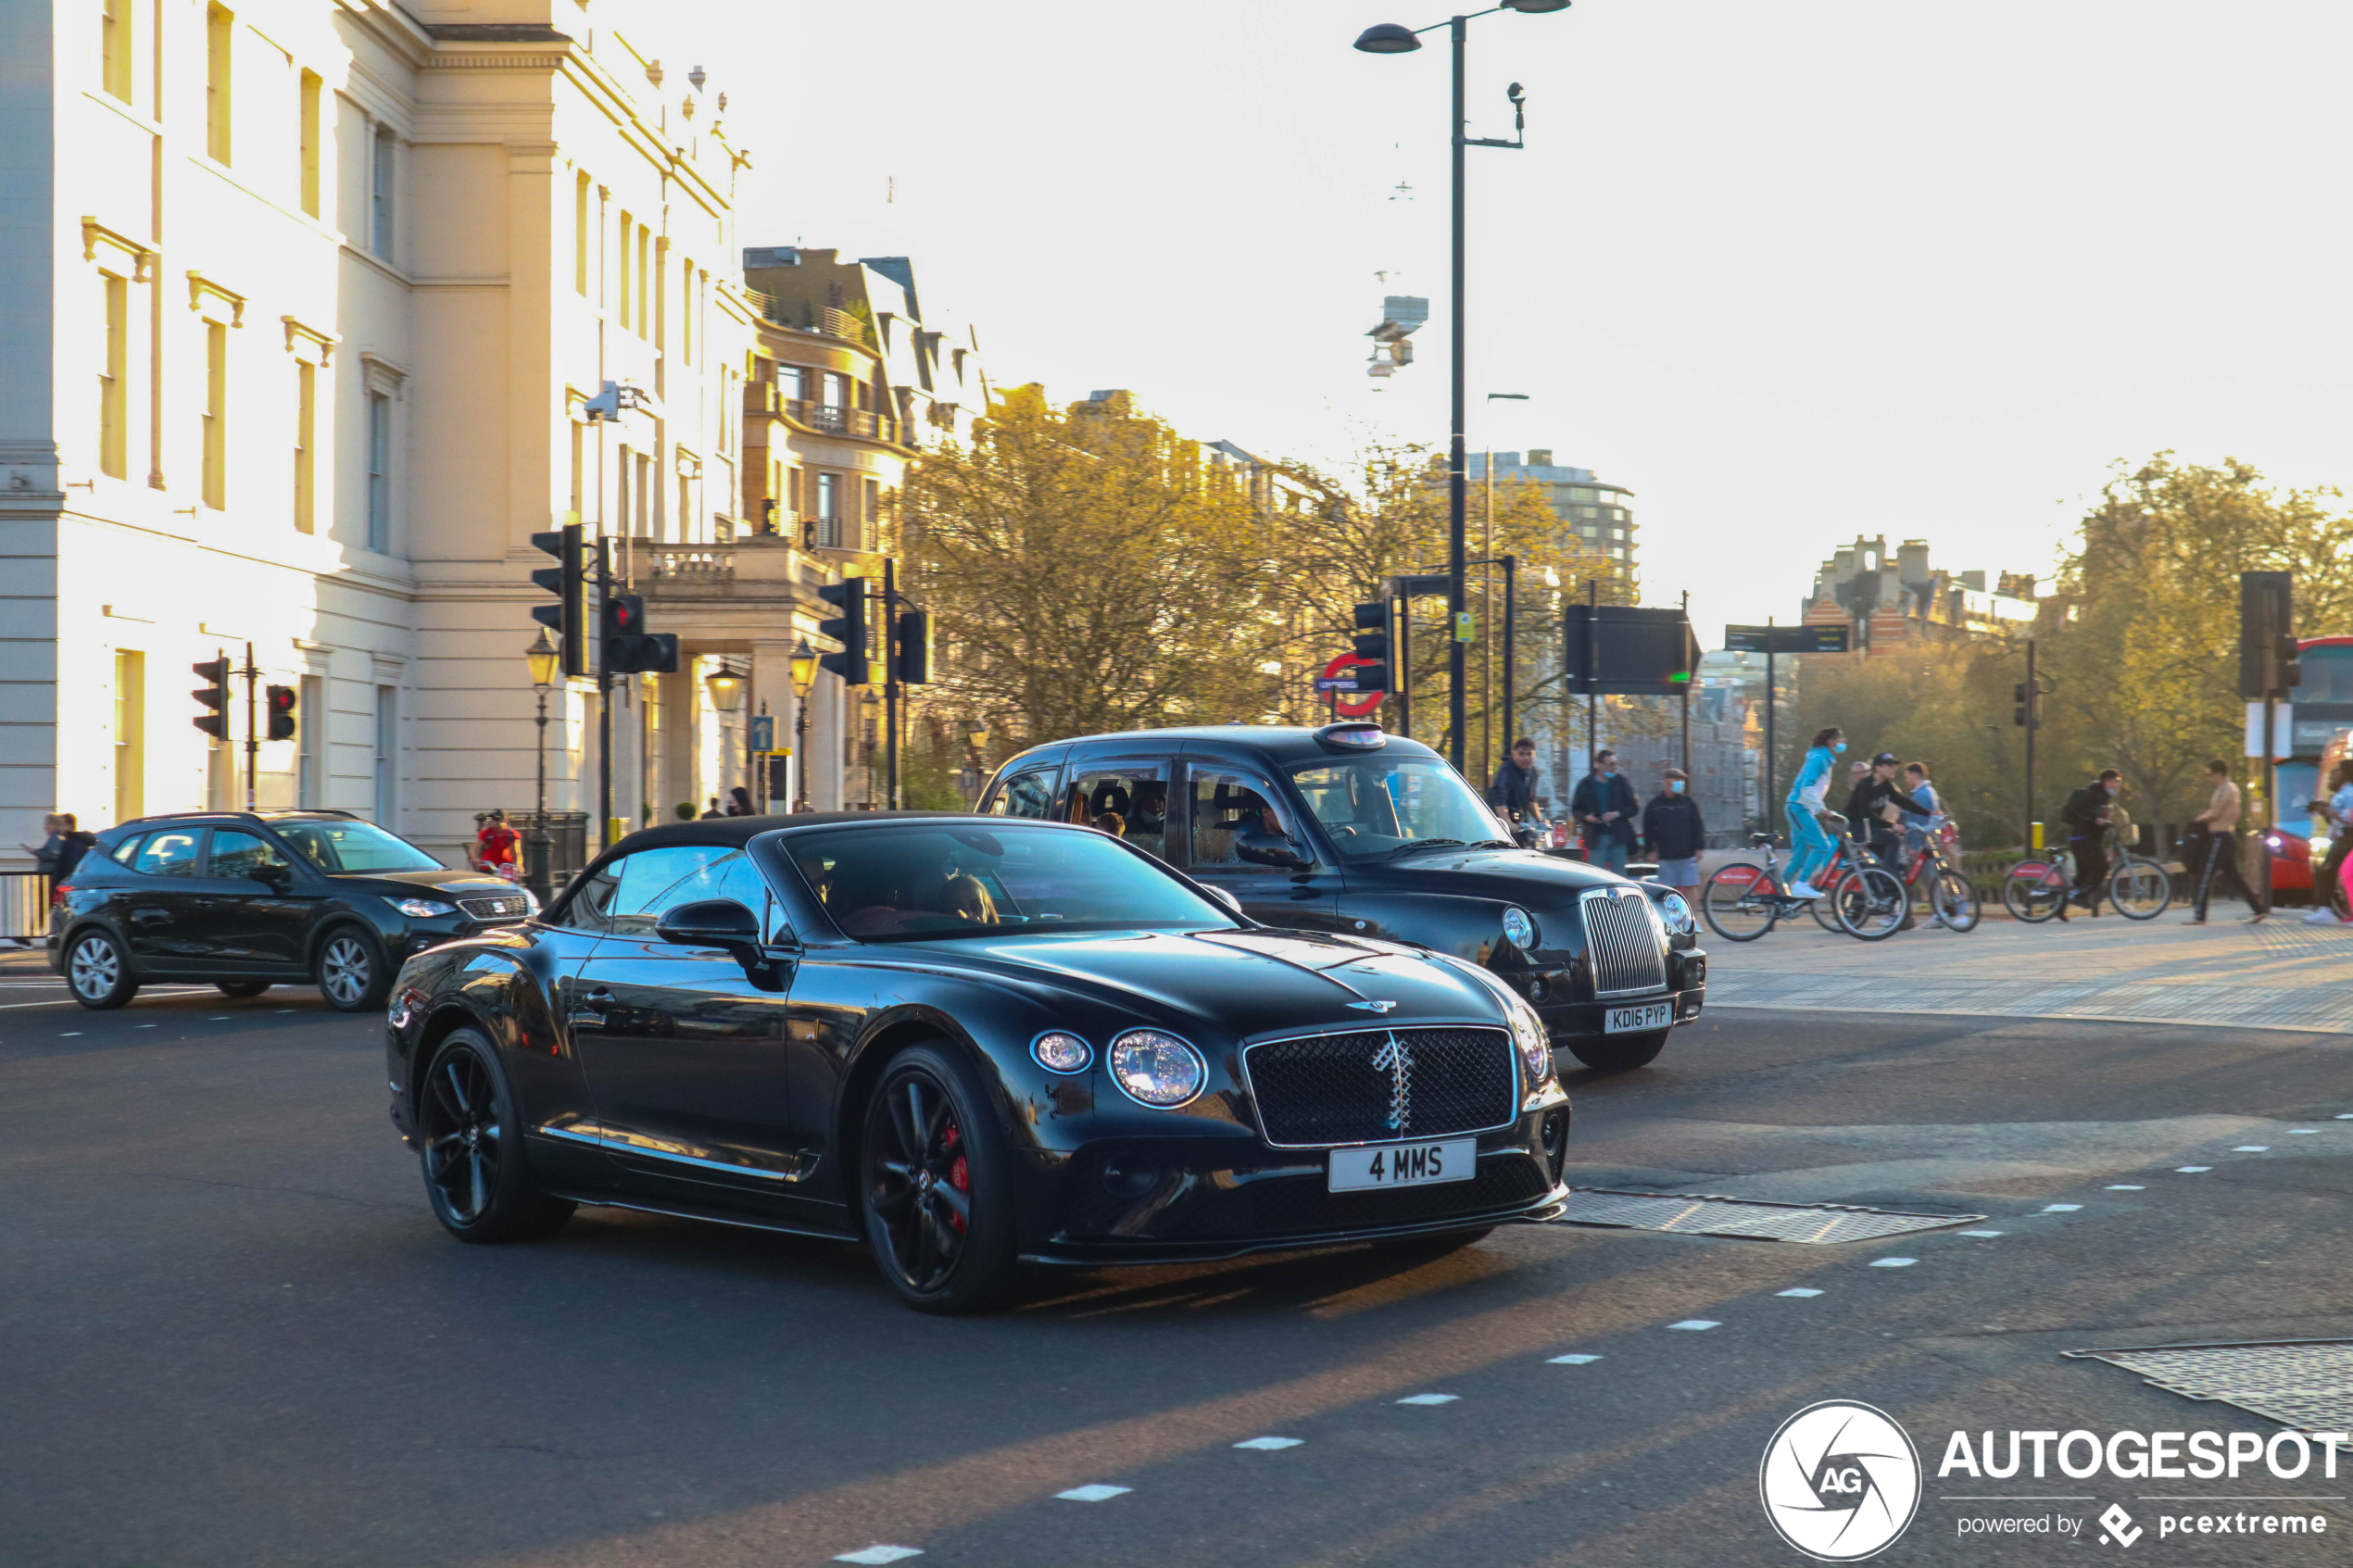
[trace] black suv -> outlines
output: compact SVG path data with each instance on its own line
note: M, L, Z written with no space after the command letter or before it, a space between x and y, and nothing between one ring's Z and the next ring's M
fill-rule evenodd
M1383 938L1428 947L1485 966L1535 1007L1557 1052L1605 1072L1639 1067L1655 1059L1675 1027L1696 1019L1705 1002L1706 955L1698 947L1695 911L1672 889L1519 847L1459 774L1432 749L1366 721L1320 727L1220 726L1098 735L1038 746L1000 767L978 805L982 813L1089 823L1170 862L1266 925Z
M256 997L279 982L315 983L332 1007L352 1012L380 1009L402 960L436 944L528 919L537 909L528 890L477 872L450 870L423 849L373 824L337 810L189 813L139 819L107 830L52 895L48 959L82 1006L95 1010L121 1007L145 981L209 982L232 997Z

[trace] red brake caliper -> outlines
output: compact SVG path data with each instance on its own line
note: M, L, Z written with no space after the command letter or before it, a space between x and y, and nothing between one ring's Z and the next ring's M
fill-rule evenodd
M969 1172L966 1158L958 1152L951 1166L949 1175L950 1184L959 1191L968 1193L970 1189ZM943 1131L942 1147L944 1150L956 1150L960 1142L960 1133L952 1123ZM951 1210L950 1216L952 1226L960 1233L965 1229L964 1220Z

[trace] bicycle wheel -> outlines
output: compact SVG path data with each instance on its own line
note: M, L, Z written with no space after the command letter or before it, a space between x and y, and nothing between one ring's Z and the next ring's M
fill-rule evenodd
M1908 911L1908 894L1903 884L1890 872L1874 866L1850 872L1831 893L1841 930L1863 941L1884 940L1900 930Z
M2016 919L2033 924L2049 921L2057 915L2069 894L2069 885L2052 867L2041 862L2029 861L2013 868L2003 884L2003 902Z
M1833 935L1844 935L1843 928L1839 924L1835 912L1837 888L1853 872L1843 852L1840 857L1832 860L1817 877L1815 884L1823 890L1825 897L1811 902L1807 907L1817 923L1825 931Z
M2170 905L2172 896L2171 877L2156 862L2136 858L2120 859L2109 875L2107 892L2113 910L2130 920L2147 921L2161 915Z
M1779 888L1769 871L1744 862L1725 865L1709 876L1701 895L1702 914L1711 929L1726 941L1742 942L1756 940L1771 929L1779 915Z
M1928 894L1931 911L1946 928L1958 933L1966 933L1974 929L1982 918L1981 901L1973 884L1957 870L1944 868L1937 871L1931 879Z

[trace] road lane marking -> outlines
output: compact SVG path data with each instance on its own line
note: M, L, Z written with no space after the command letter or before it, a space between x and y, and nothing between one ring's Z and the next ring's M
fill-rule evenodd
M1262 1436L1233 1444L1234 1449L1270 1451L1282 1449L1302 1445L1304 1440L1279 1436Z
M921 1549L887 1544L878 1544L857 1551L838 1555L831 1560L837 1562L872 1565L887 1564L924 1554Z
M2269 1152L2269 1146L2234 1146L2233 1152Z
M2057 1213L2079 1211L2082 1206L2079 1204L2053 1203L2045 1206L2042 1211L2047 1213Z
M1578 1365L1589 1364L1602 1359L1598 1354L1571 1353L1548 1359L1547 1364Z
M1456 1401L1460 1397L1455 1395L1440 1393L1426 1393L1397 1399L1396 1404L1410 1406L1436 1406Z
M1778 1297L1796 1298L1812 1298L1824 1294L1820 1289L1806 1287L1793 1287L1775 1293Z
M1084 1502L1100 1502L1130 1492L1133 1488L1101 1484L1089 1484L1054 1494L1058 1499Z
M1985 1238L1996 1237L2005 1235L2004 1231L1990 1229L1970 1229L1956 1233L1963 1236Z
M1700 1331L1710 1330L1720 1325L1719 1322L1714 1320L1688 1319L1666 1325L1669 1330Z
M2316 1135L2319 1129L2299 1128L2290 1129L2290 1135Z
M1917 1263L1918 1260L1910 1258L1897 1257L1886 1257L1873 1261L1869 1266L1875 1268L1902 1268L1913 1266Z
M2209 1172L2214 1168L2209 1166L2198 1165L2193 1165L2175 1168L2176 1173L2202 1173Z
M2139 1191L2145 1190L2145 1185L2123 1184L2108 1185L2104 1190L2116 1191Z

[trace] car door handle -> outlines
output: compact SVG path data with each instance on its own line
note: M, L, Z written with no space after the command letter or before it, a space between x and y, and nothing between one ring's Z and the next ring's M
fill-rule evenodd
M132 918L137 923L147 924L169 923L172 918L169 910L149 908L137 909L132 912Z
M573 1027L601 1027L606 1022L604 1014L617 1000L610 991L601 988L583 996L575 996L567 1010L566 1024Z
M601 1012L612 1007L616 999L609 990L599 989L589 993L581 999L580 1005L590 1010Z

